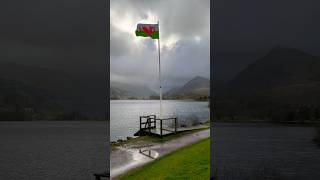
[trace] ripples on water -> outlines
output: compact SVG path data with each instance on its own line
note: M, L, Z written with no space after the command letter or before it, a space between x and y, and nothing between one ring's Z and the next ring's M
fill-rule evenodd
M312 140L316 132L313 127L291 126L268 124L227 123L216 123L213 131L214 147L214 154L215 166L218 170L218 180L231 180L235 179L242 180L268 179L295 180L317 180L320 176L320 148ZM268 176L276 176L273 178Z
M159 116L159 100L111 100L110 103L110 127L111 131L110 138L111 141L115 141L118 139L124 139L129 136L133 136L133 135L139 128L139 116L155 114L155 115ZM189 101L167 100L162 100L163 117L182 116L195 115L201 120L205 121L209 119L209 113L208 102Z

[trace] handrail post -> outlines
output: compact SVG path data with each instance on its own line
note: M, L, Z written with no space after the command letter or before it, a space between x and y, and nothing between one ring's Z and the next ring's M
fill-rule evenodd
M141 125L142 121L142 117L140 115L140 128L139 135L141 135L141 127L142 123Z
M162 119L160 119L160 135L162 139Z
M148 122L148 126L149 134L151 134L151 127L150 129L151 125L150 123L151 119L149 116L147 120Z
M177 118L175 118L175 133L177 133Z

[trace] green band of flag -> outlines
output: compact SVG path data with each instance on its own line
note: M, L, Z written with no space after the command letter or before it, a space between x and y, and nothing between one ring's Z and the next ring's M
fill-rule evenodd
M155 32L150 35L144 32L138 31L135 32L136 36L151 37L153 39L159 39L159 32Z

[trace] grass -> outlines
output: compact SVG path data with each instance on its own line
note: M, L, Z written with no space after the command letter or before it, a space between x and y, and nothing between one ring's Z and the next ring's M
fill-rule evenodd
M129 179L136 180L146 179L155 180L160 180L183 179L210 179L210 137L200 141L180 149L162 157L156 160L141 167L134 169L123 175L116 179L123 180Z

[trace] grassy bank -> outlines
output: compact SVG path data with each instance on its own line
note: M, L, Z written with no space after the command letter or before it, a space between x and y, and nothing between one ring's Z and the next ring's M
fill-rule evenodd
M129 179L155 179L159 180L166 179L210 179L210 137L200 141L186 147L180 149L174 152L160 158L146 165L133 170L124 175L117 178L122 180Z

